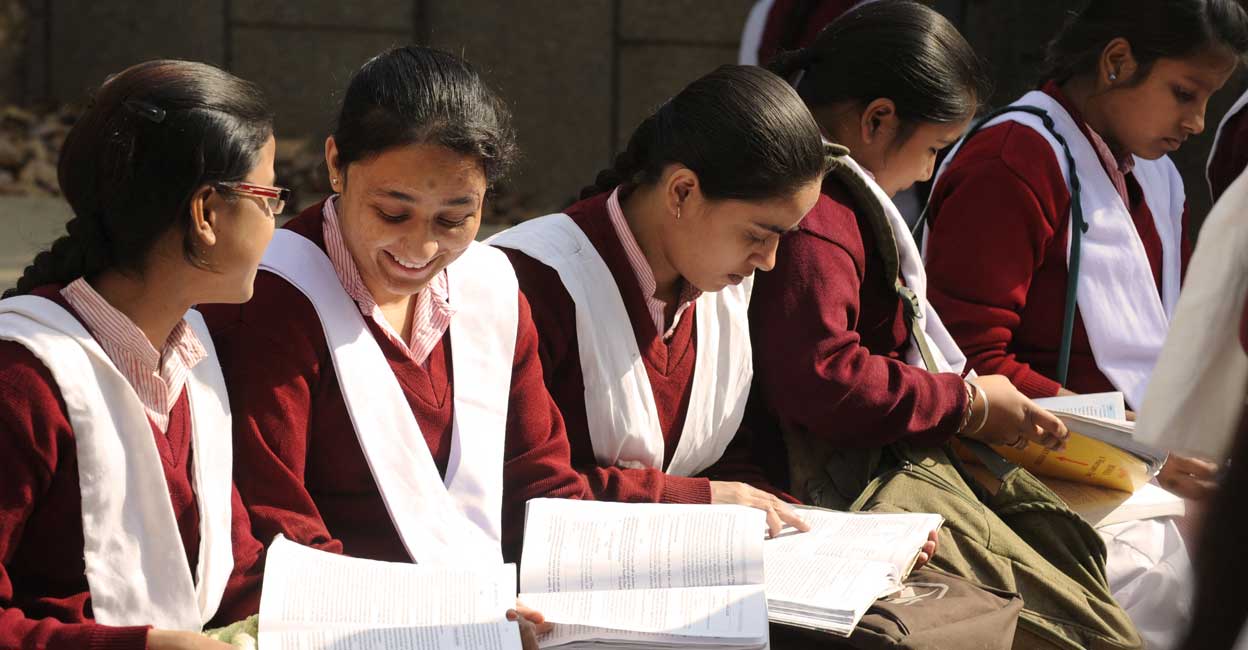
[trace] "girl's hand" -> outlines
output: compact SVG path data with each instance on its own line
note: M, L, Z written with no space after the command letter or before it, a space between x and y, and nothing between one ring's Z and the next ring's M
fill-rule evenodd
M981 392L972 406L972 412L969 422L970 432L962 432L966 436L989 444L1022 447L1029 441L1038 443L1050 449L1059 450L1064 448L1068 430L1059 418L1036 404L1017 390L1006 377L998 375L980 376L974 382ZM980 421L985 424L978 429Z
M522 615L514 609L506 611L507 620L518 622L521 640L523 650L539 650L538 637L540 633L538 625L526 617ZM544 624L548 626L551 624Z
M803 532L809 531L809 527L790 505L773 495L744 483L736 482L710 481L712 504L729 504L744 505L766 511L769 535L773 537L779 534L786 523Z

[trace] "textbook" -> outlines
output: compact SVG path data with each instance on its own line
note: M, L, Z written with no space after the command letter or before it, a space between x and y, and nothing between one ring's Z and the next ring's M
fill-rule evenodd
M521 650L518 624L505 620L506 611L515 607L515 565L485 562L478 566L448 568L367 560L336 555L299 545L279 535L267 550L259 614L258 647L268 650L317 650L324 649L383 650L399 648L410 650Z
M805 509L801 513L813 527L809 534L789 529L774 539L764 541L766 526L764 512L744 506L612 503L537 498L528 503L520 578L520 601L542 613L555 629L539 639L543 648L676 648L680 647L765 648L768 643L768 620L847 636L874 600L898 590L929 533L942 522L938 515L869 515Z
M1060 451L1052 451L1032 442L1021 450L1005 445L993 447L1002 457L1041 476L1102 487L1131 493L1148 483L1160 470L1168 456L1166 452L1138 442L1133 438L1134 423L1126 420L1122 393L1101 393L1064 397L1037 399L1035 403L1057 415L1071 431L1066 448Z

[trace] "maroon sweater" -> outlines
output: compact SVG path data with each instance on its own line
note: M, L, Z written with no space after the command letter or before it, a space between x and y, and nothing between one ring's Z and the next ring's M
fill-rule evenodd
M801 432L845 448L878 446L904 439L920 445L936 445L954 435L967 405L963 380L955 373L934 374L906 363L902 357L909 340L901 302L883 268L873 230L842 183L831 176L824 183L823 194L796 231L782 238L773 271L758 274L750 307L750 320L756 372L749 413L758 458L766 464L770 475L782 485L787 484L787 462L781 430Z
M0 458L7 459L0 475L0 648L146 648L147 627L111 627L94 623L83 553L82 513L75 438L59 389L49 370L24 345L0 340ZM189 400L185 390L171 413L167 434L152 426L177 523L192 571L196 569L199 550L199 512L193 489ZM232 538L235 566L214 623L227 624L257 612L263 547L251 535L247 513L234 489ZM47 286L32 293L52 300L77 316L59 292L61 287Z
M1231 183L1248 167L1248 110L1242 110L1227 121L1216 141L1214 154L1209 161L1208 174L1213 200L1217 200Z
M256 279L254 298L245 305L215 305L203 310L211 327L230 391L235 430L236 478L258 539L267 540L279 533L300 544L363 558L391 561L410 561L376 484L347 411L324 334L313 305L297 288L275 275L262 271ZM536 333L525 297L519 293L519 321L506 429L504 465L503 546L506 557L515 560L523 527L525 502L534 497L591 498L587 485L571 467L562 418L542 383ZM432 351L427 369L414 362L370 320L365 319L403 390L439 471L444 474L452 448L453 390L449 331ZM286 226L324 249L321 204L305 211Z
M740 439L734 441L721 459L698 477L680 477L663 473L660 469L628 469L617 467L600 467L594 455L585 406L585 390L577 337L575 305L555 270L516 250L503 248L515 267L522 291L531 302L539 336L539 348L546 384L564 416L575 468L585 476L598 499L629 502L710 503L710 480L742 481L786 499L793 500L766 483L760 468L749 460L749 447ZM680 440L691 395L696 354L696 304L687 308L668 342L662 339L647 309L641 287L609 217L606 205L608 192L574 204L566 212L583 231L610 270L624 302L651 386L665 443L664 464L669 463Z
M926 259L930 299L977 373L1006 375L1025 394L1032 397L1056 396L1060 385L1055 380L1068 280L1066 253L1070 195L1054 152L1040 133L1012 121L988 128L975 135L961 150L934 187L928 208L929 228ZM1067 387L1079 394L1117 390L1097 367L1081 317L1076 314ZM1133 173L1126 175L1132 220L1147 252L1156 286L1160 287L1162 246L1152 215ZM1043 89L1061 103L1089 137L1082 117L1052 82ZM1191 250L1184 244L1184 266Z

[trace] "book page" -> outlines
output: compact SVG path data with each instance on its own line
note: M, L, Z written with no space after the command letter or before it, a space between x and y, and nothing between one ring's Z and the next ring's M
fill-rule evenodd
M259 645L269 650L328 648L410 648L414 650L485 648L496 650L519 650L518 624L504 620L507 609L514 607L515 565L488 565L482 568L445 568L365 560L336 555L305 547L279 536L267 551L259 618Z
M578 591L605 591L763 584L763 538L766 525L763 511L742 506L608 503L557 499L535 499L528 502L521 573L521 591L527 594Z
M769 588L771 555L778 553L794 553L799 555L836 557L853 560L867 560L887 563L895 568L899 580L905 576L929 535L943 524L943 518L935 514L922 514L850 513L800 506L797 513L812 527L808 533L800 533L790 528L763 544L768 570Z
M1066 413L1109 420L1126 421L1125 399L1122 392L1107 392L1045 398L1038 398L1033 400L1037 405L1049 411Z
M548 622L569 623L634 632L657 633L726 639L761 639L767 635L767 621L763 585L742 585L729 587L704 587L669 589L650 589L549 593L522 593L519 598L527 606L541 612Z

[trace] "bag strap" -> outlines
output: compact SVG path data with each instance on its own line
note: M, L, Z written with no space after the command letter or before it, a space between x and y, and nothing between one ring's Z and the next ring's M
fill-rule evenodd
M1065 386L1068 376L1076 309L1077 289L1080 264L1082 235L1088 231L1089 225L1084 217L1081 201L1081 190L1074 157L1063 135L1057 131L1054 121L1047 111L1033 106L1016 106L1010 105L991 112L975 124L962 139L963 145L991 121L1004 114L1015 112L1028 113L1039 118L1048 132L1062 147L1068 166L1071 203L1071 244L1068 267L1068 281L1056 379L1060 385ZM912 231L916 242L920 242L928 217L928 209L926 205Z

